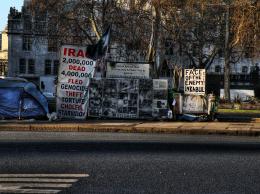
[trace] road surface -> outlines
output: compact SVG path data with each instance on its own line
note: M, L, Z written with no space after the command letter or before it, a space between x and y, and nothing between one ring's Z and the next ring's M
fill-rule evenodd
M197 194L250 193L260 193L260 137L204 136L157 134L131 134L109 133L51 133L29 132L0 132L0 193L58 193L65 194L72 193L76 194L91 193L101 194L116 193L156 193Z

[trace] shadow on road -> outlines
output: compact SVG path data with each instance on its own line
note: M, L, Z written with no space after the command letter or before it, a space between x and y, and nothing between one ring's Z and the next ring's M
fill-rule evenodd
M248 152L256 152L260 151L260 142L241 143L219 142L206 143L188 142L178 143L170 142L172 143L150 142L76 142L78 143L72 142L71 143L51 142L46 143L30 142L26 143L24 142L16 143L0 143L0 152L7 152L11 151L20 152L35 152L33 151L42 152L71 152L69 151L78 152L125 152L123 153L130 152L169 152L173 151L186 152L233 152L239 152L243 151Z

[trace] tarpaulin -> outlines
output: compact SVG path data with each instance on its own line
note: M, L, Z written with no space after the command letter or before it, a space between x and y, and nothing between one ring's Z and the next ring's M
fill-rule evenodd
M0 117L5 118L32 118L44 116L49 112L48 107L48 103L46 99L33 83L24 81L10 80L0 79Z

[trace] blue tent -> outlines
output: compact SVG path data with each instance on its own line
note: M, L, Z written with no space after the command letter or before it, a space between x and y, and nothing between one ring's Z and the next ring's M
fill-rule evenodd
M23 79L16 79L0 78L0 119L3 118L11 119L16 118L36 118L45 117L49 111L48 108L48 103L46 99L33 83L27 81Z

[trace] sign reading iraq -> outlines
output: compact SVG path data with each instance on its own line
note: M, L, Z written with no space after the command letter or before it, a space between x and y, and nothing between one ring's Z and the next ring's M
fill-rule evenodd
M57 94L57 112L59 118L84 119L85 119L87 114L88 95L88 88L90 80L94 74L95 66L96 62L88 57L88 54L85 47L72 46L68 45L65 45L61 47L60 61L60 65L58 77Z
M121 63L117 62L119 63L109 63L107 66L107 72L106 77L109 78L131 78L144 79L148 79L149 77L149 69L150 65L149 64L129 63Z
M200 95L204 95L205 93L205 87L206 73L205 69L185 69L184 72L184 90L185 94Z

